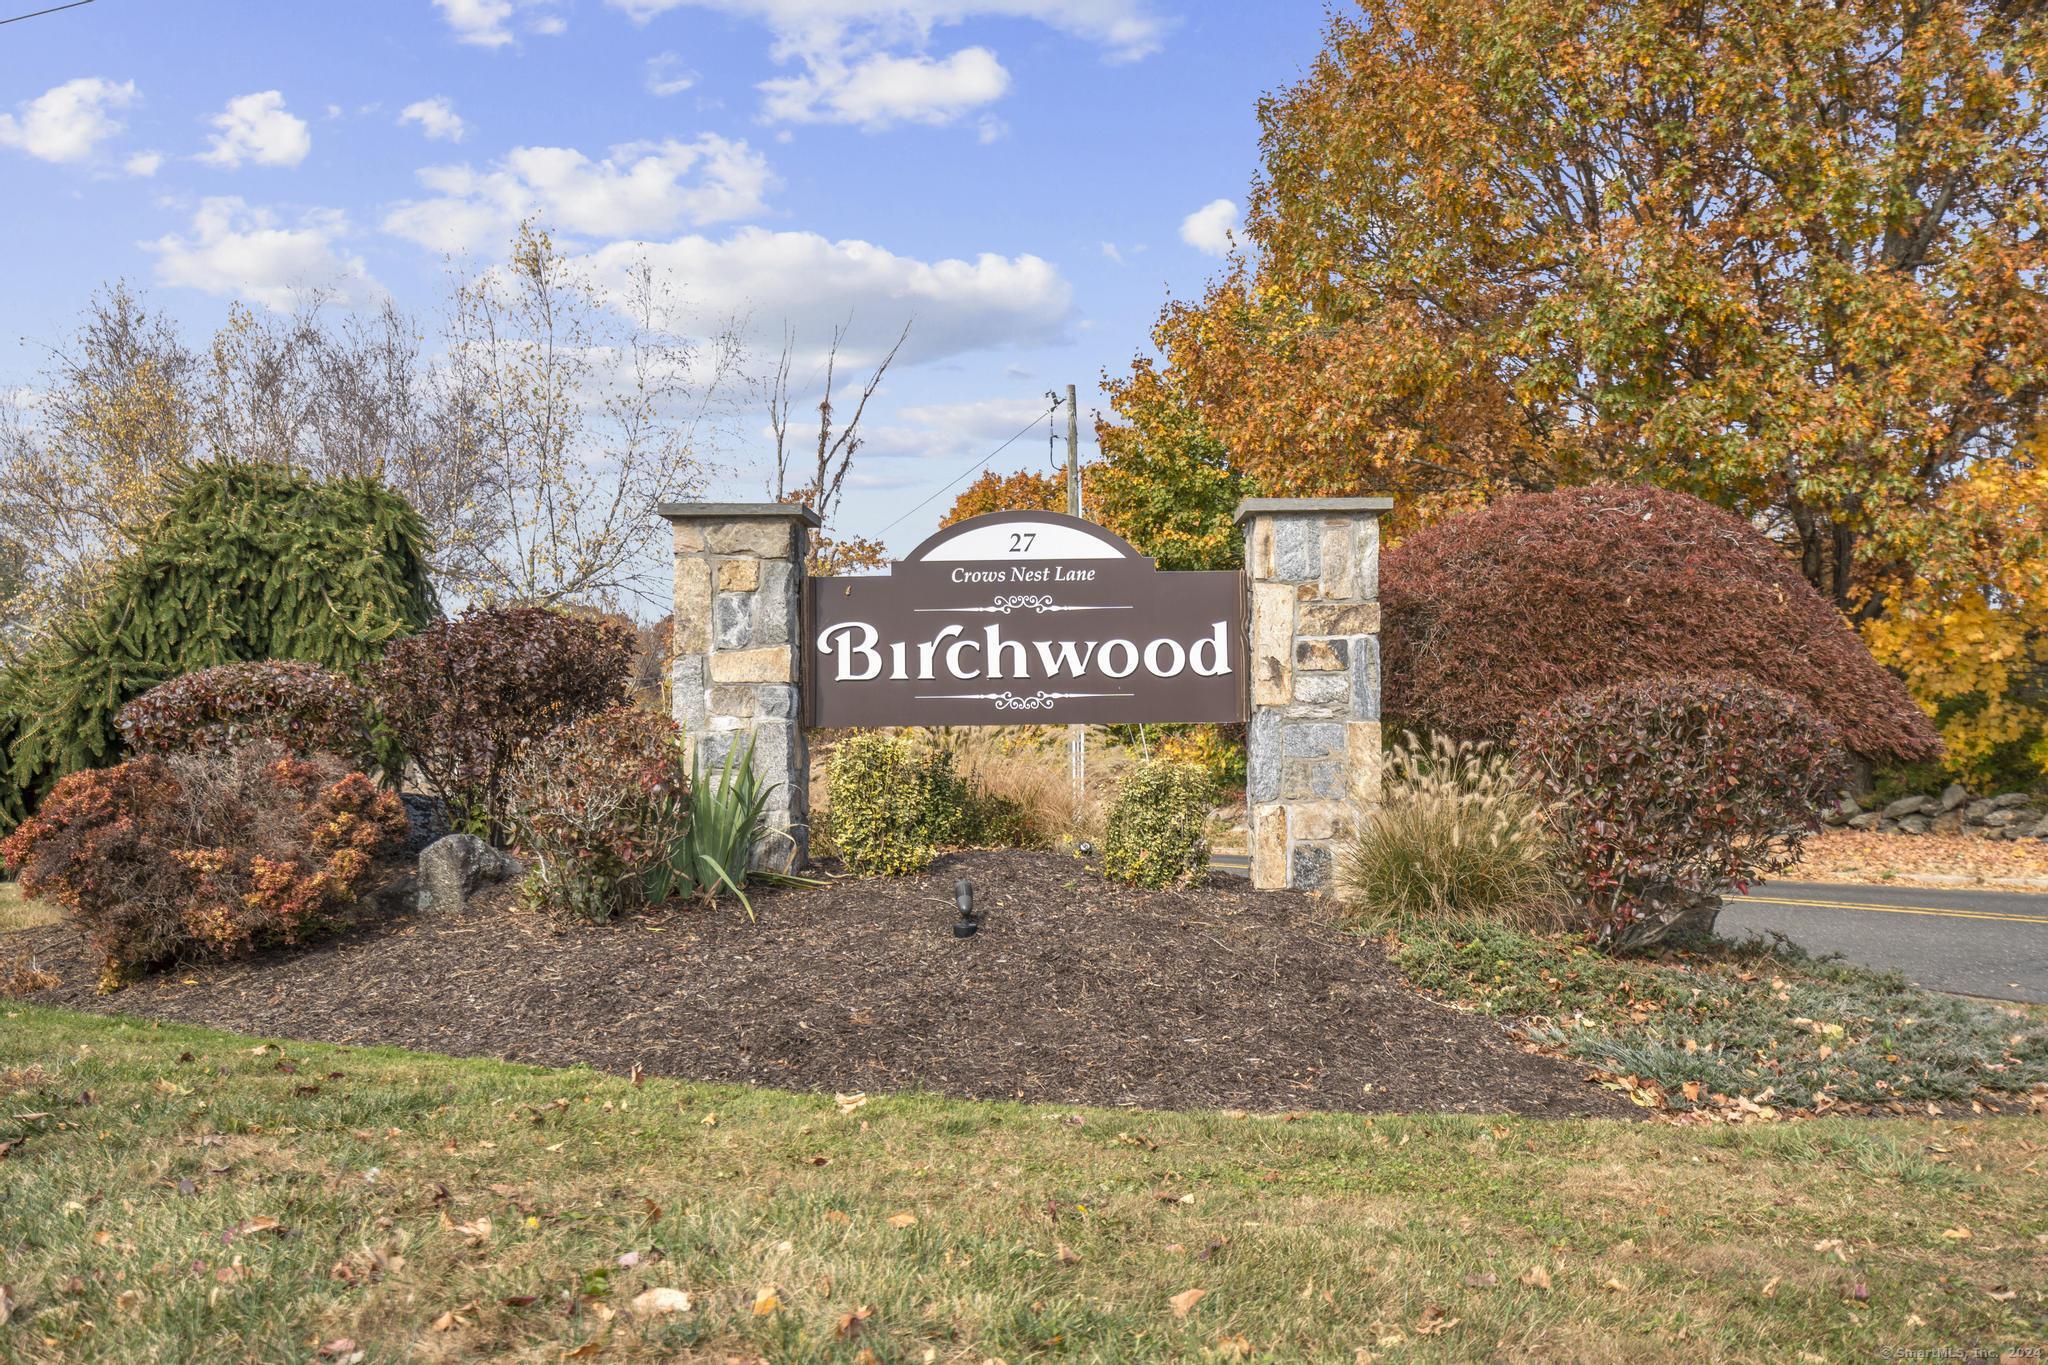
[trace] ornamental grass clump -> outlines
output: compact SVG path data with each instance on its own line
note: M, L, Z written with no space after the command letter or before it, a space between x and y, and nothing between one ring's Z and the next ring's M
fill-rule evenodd
M271 945L297 943L332 926L338 912L362 894L376 860L400 847L408 826L399 798L328 754L300 757L265 741L224 752L142 756L111 768L81 771L60 779L39 811L0 844L0 858L19 875L24 893L58 903L103 957L102 986L112 988L144 969L180 959L234 959Z
M1215 793L1210 776L1198 767L1156 758L1134 766L1122 781L1107 817L1103 849L1103 871L1110 879L1154 889L1193 884L1206 873L1209 857L1207 827Z
M1724 894L1793 865L1805 838L1819 828L1818 812L1846 778L1839 733L1801 700L1743 677L1673 675L1568 696L1522 721L1514 741L1517 760L1549 804L1561 852L1561 874L1596 940L1619 950L1710 934Z
M1559 886L1554 873L1554 846L1543 801L1516 772L1507 755L1490 745L1434 736L1427 743L1407 734L1388 752L1382 803L1367 815L1341 856L1340 883L1344 898L1362 914L1411 921L1424 918L1487 919L1531 927L1554 927L1559 921Z

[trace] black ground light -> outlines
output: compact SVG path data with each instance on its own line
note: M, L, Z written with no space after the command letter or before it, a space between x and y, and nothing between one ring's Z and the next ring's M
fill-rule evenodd
M981 926L982 918L976 911L973 904L973 889L970 879L961 878L956 881L955 899L962 918L952 926L955 938L966 938L975 934Z

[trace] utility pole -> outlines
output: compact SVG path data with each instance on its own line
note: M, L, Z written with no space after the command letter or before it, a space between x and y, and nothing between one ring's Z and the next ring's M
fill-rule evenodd
M1078 418L1076 385L1068 384L1066 392L1068 513L1077 518L1083 515L1082 491L1078 462ZM1073 816L1078 826L1082 815L1085 798L1085 729L1081 724L1070 725L1070 773Z

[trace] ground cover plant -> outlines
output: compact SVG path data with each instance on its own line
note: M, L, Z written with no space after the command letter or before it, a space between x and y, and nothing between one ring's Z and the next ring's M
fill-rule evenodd
M522 747L580 718L626 703L636 647L634 631L620 619L579 615L544 607L473 608L458 618L440 621L388 649L371 679L380 720L464 830L500 843L506 837L508 785Z
M395 850L405 835L407 820L397 797L329 755L301 757L259 741L224 753L141 756L113 767L73 773L60 781L40 810L0 844L0 857L19 874L22 892L59 904L98 955L100 987L117 986L144 969L177 959L236 958L277 943L296 943L331 926L332 918L360 894L379 857Z
M2048 1112L2048 1026L2020 1012L1911 987L1901 976L1808 957L1789 948L1755 943L1676 950L1618 959L1567 933L1540 934L1497 923L1421 919L1403 924L1393 936L1393 957L1416 985L1509 1023L1530 1042L1592 1066L1645 1107L1741 1115L1798 1110L1910 1113Z
M1797 698L1737 676L1665 675L1569 695L1523 718L1513 741L1517 766L1551 813L1562 879L1596 939L1620 950L1711 931L1724 894L1793 865L1805 837L1821 828L1817 812L1846 777L1837 732Z
M1686 494L1645 487L1600 486L1507 496L1419 531L1387 552L1382 563L1386 711L1404 722L1460 737L1505 740L1522 717L1571 693L1663 674L1734 670L1801 699L1834 725L1848 749L1872 761L1907 761L1932 757L1939 749L1934 730L1898 680L1878 665L1838 612L1770 541L1745 521Z
M0 1130L10 1188L0 1352L19 1359L302 1359L762 1357L787 1360L983 1362L992 1358L1570 1359L1839 1358L1965 1342L1989 1352L2038 1342L2048 1322L2040 1272L2048 1193L2035 1126L2012 1122L1842 1121L1704 1128L1480 1118L1182 1114L952 1102L923 1096L802 1095L324 1046L10 1006L0 1033Z

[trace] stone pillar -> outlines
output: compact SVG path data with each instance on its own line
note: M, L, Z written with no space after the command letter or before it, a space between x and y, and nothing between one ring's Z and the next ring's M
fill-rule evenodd
M1380 797L1381 763L1378 569L1379 517L1393 506L1390 497L1332 499L1253 499L1240 503L1236 520L1245 527L1246 565L1251 600L1248 644L1250 695L1248 807L1253 885L1261 889L1329 887L1341 845Z
M755 865L779 868L808 862L808 754L800 708L801 596L808 531L821 522L806 506L780 503L677 503L658 510L674 527L675 579L672 685L674 718L684 729L693 754L706 774L719 769L732 749L752 738L754 769L764 783L774 784L766 815L774 836L755 850Z

